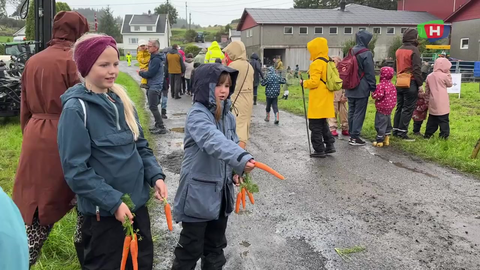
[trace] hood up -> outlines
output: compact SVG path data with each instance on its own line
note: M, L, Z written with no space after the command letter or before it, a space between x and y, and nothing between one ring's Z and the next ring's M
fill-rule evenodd
M275 74L275 68L273 66L269 66L271 67L268 67L268 74Z
M412 44L417 42L418 37L418 33L417 29L409 28L404 32L402 40L403 43L412 43Z
M255 60L259 60L259 58L257 54L256 53L252 53L251 57L250 58Z
M368 48L368 44L369 44L373 37L373 34L365 30L362 30L356 33L356 45L360 47Z
M194 101L201 103L205 106L211 111L214 112L216 108L215 89L221 74L224 72L226 72L230 74L232 80L232 84L230 87L230 91L227 104L231 103L230 102L230 97L234 92L235 88L235 84L238 76L238 71L218 63L214 63L210 64L204 64L199 66L195 71L194 82L193 80L192 87L194 95Z
M214 50L221 50L221 49L217 41L213 41L209 48L208 49L209 51Z
M87 20L84 16L79 13L75 11L63 11L56 14L54 18L52 33L52 40L64 40L74 42L81 37L81 36L89 31L89 26Z
M448 59L444 58L439 58L435 61L434 66L434 72L437 72L448 73L452 65L452 64Z
M324 38L316 38L307 43L307 48L310 54L310 60L313 61L318 58L321 57L328 58L328 47L327 40Z
M225 47L223 51L227 54L231 61L242 60L247 60L248 58L247 59L246 49L244 43L240 41L233 41L226 47Z
M393 77L394 73L394 69L391 67L382 67L380 71L380 79L383 80L388 80L390 81Z

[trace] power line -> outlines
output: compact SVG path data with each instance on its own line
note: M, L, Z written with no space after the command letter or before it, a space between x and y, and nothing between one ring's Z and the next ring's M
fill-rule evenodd
M123 6L144 5L157 5L159 4L158 0L157 2L144 2L138 3L140 2L130 3L115 3L93 4L88 4L68 5L73 7L94 6ZM239 3L233 3L227 4L229 3L207 2L203 2L198 6L194 5L190 5L190 7L202 8L203 7L220 7L224 6L226 7L240 5L247 5L259 3L264 3L264 1L253 1L255 2ZM268 5L269 6L277 6L281 4L293 3L290 0L289 2L272 4ZM215 4L211 6L203 5L207 3L213 4ZM176 6L180 6L179 5L172 3L169 4Z

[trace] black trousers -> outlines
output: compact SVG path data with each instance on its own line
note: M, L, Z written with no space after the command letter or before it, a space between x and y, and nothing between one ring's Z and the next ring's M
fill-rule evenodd
M275 114L278 112L278 97L274 98L268 98L267 96L266 101L266 112L269 113L270 113L271 109L272 106Z
M123 245L125 234L122 224L114 217L101 217L100 221L96 221L96 216L84 216L84 222L82 226L82 230L84 247L84 265L83 270L116 270L120 269ZM138 229L139 231L137 235L143 239L138 242L139 251L138 258L138 269L143 270L151 270L153 267L153 244L150 225L150 219L147 207L143 206L136 211L133 225L135 230ZM133 269L130 256L128 257L126 269Z
M330 131L329 125L326 118L320 119L309 119L309 128L311 131L311 141L315 152L320 152L320 153L325 151L325 145L328 147L334 144L335 140L333 136Z
M394 118L394 124L393 126L395 135L406 135L408 131L409 124L412 118L417 101L418 97L418 87L415 81L411 81L410 88L397 88L397 106Z
M183 75L181 78L181 83L182 85L181 90L182 88L182 93L184 94L186 90L186 79Z
M170 78L171 94L172 98L179 97L182 85L182 78L181 74L170 74Z
M161 90L148 89L147 91L147 95L149 108L155 120L155 126L158 127L163 127L164 125L161 115L158 108L161 98Z
M385 136L390 134L392 130L391 117L391 115L386 115L381 113L377 111L375 117L375 128L377 132L376 142L384 142Z
M226 263L226 259L224 255L224 249L227 245L227 240L225 234L228 218L223 215L224 210L223 206L219 219L206 222L199 222L193 223L183 222L181 227L183 227L178 244L174 251L175 257L172 268L172 270L191 270L195 269L197 261L202 257L202 270L221 270Z
M414 121L413 128L413 132L416 133L420 133L421 127L424 121Z
M449 114L438 116L432 115L430 114L428 119L425 133L425 137L428 138L432 137L435 132L440 128L440 132L439 137L445 139L449 137L450 133L449 118Z

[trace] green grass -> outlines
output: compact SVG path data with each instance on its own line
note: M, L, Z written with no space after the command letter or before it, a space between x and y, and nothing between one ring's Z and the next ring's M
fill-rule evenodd
M427 160L433 161L441 165L450 167L480 177L480 162L469 158L477 141L480 136L480 107L477 102L480 100L479 83L462 83L462 90L461 99L458 99L458 95L450 95L450 105L451 109L450 118L450 123L451 133L450 138L446 141L438 139L438 130L433 139L427 140L419 138L414 142L404 142L392 137L392 146L418 156ZM278 104L281 109L300 115L304 114L301 86L289 86L289 100L280 99ZM362 132L362 137L372 140L376 136L376 132L374 128L375 109L374 102L371 98L370 100ZM265 102L265 92L263 87L259 87L259 100ZM306 105L308 109L308 91L305 91ZM425 130L426 120L422 126L422 134ZM410 132L413 127L413 120L410 126Z
M14 41L13 40L13 37L11 36L0 36L0 43L5 43L9 41L10 42Z
M75 270L80 269L73 244L73 237L75 229L76 219L76 214L71 212L65 216L62 220L55 224L54 228L51 233L42 250L41 257L32 270L55 270L62 269ZM11 195L13 185L21 148L22 140L22 135L18 118L10 118L0 122L0 162L0 186L4 189L7 194ZM144 108L145 100L145 96L134 79L124 73L120 73L117 80L118 84L124 85L127 90L130 97L136 105L141 125L146 129L145 136L148 140L150 136L148 129L149 118Z

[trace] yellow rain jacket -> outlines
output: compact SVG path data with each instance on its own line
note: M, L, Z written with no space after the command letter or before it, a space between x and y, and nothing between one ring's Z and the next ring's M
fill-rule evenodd
M249 62L246 53L246 49L244 43L240 41L232 41L224 50L232 62L228 66L239 71L239 72L235 86L235 90L231 97L231 100L233 104L233 113L236 118L236 131L240 142L246 145L249 138L250 125L253 106L253 91L254 75L255 71Z
M215 59L219 58L223 60L224 56L217 41L213 41L211 45L208 49L207 54L206 52L204 63L215 63Z
M328 46L326 38L315 38L307 44L307 48L310 53L310 60L313 61L310 65L309 70L310 78L303 83L305 89L309 89L309 95L308 118L310 119L335 118L334 103L334 93L328 90L325 83L323 83L320 79L326 80L327 63L321 59L315 60L320 57L328 58Z
M148 66L150 59L150 54L147 50L143 51L137 50L137 60L139 64L139 68L148 70ZM141 84L147 84L147 79L143 78L142 77Z

